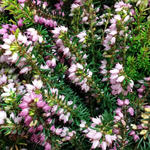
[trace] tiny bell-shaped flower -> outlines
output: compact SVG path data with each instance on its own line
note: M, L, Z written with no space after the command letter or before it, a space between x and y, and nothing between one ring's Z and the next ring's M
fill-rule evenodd
M134 114L134 109L131 107L126 111L129 112L132 117Z
M118 99L117 98L117 103L119 106L123 106L124 102L122 100Z

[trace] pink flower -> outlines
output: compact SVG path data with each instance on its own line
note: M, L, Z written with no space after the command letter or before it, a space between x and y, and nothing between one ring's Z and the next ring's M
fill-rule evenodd
M11 55L12 53L12 51L8 50L6 50L4 54L4 55L8 56L6 55Z
M76 73L72 73L67 77L71 80L74 80L78 77L74 74Z
M0 85L3 84L5 84L7 81L7 77L4 73L3 75L0 79Z
M131 107L126 111L129 112L132 117L134 114L134 109Z
M36 79L33 81L32 82L34 86L33 90L34 88L41 89L42 85L43 87L43 82L40 80L36 80Z
M140 94L141 93L145 90L141 88L137 90Z
M114 118L117 122L118 121L121 119L119 116L114 116Z
M55 113L57 111L58 107L58 105L54 105L51 111L53 113Z
M124 104L124 105L128 105L130 103L128 99L125 99Z
M125 78L125 76L119 76L116 81L117 82L122 82Z
M34 17L34 21L37 23L39 20L39 18L36 14Z
M5 45L1 45L1 48L5 49L9 49L10 47L10 45L4 44Z
M102 123L100 118L92 118L93 123L98 124L98 125Z
M134 139L134 141L137 141L139 138L139 136L137 135L133 135Z
M95 149L100 143L100 141L98 140L93 140L92 143L93 143L91 149Z
M117 69L110 70L110 73L113 74L118 74L119 72L119 70L118 69Z
M6 119L6 112L4 111L0 111L0 124L4 124L4 119Z
M19 115L21 116L25 116L29 113L29 109L27 108L26 108L22 110Z
M82 22L86 22L88 19L88 17L86 16L82 18Z
M95 130L91 130L90 132L86 134L86 138L87 137L92 139L96 133L96 131Z
M109 34L113 36L117 34L117 32L118 31L114 30L109 33Z
M19 106L21 109L28 108L28 103L27 103L23 101L20 105L19 103Z
M44 107L44 106L46 103L47 102L41 100L37 102L37 107Z
M64 53L65 56L69 51L69 48L67 47L63 49Z
M28 96L23 96L23 100L28 103L32 102L31 101L31 98Z
M119 114L122 110L121 108L117 108L115 112L117 113L115 114Z
M83 42L85 39L86 34L87 35L85 30L81 32L76 36L80 39L79 42Z
M118 115L121 119L123 117L123 113L119 112L121 113L118 113Z
M104 9L110 9L110 7L106 5L104 5Z
M23 20L24 19L20 19L18 22L18 26L21 27L23 26L23 22L22 24Z
M42 131L43 129L43 125L39 125L36 129L36 131Z
M25 67L20 70L19 74L23 74L28 72L29 71L33 69L30 67Z
M56 66L56 59L54 57L51 61L51 66L54 67Z
M123 106L124 102L122 100L118 99L117 98L117 103L119 106Z
M118 78L118 74L112 74L110 77L110 79L117 79Z
M32 120L32 117L28 115L25 117L25 121L24 121L26 124L26 126L29 126Z
M115 44L116 41L116 37L113 37L111 40L111 45Z
M26 0L18 0L19 3L23 3L27 1Z
M68 120L70 118L66 115L65 114L63 118L64 122L65 124Z
M62 131L62 128L57 128L55 132L57 135L60 135Z
M111 144L112 142L111 135L107 135L106 133L105 137L106 141Z
M51 106L50 106L47 104L43 106L43 110L45 110L45 112L46 112L51 109Z
M16 63L19 58L18 54L16 53L14 53L11 58L12 60L11 59L12 63Z
M106 150L107 146L107 143L104 141L102 141L101 146L102 150Z
M0 29L0 34L2 34L2 35L8 32L7 31L6 29Z
M96 132L96 133L93 137L92 139L97 140L95 139L99 139L100 140L102 136L102 133L100 132Z
M37 96L35 93L35 92L33 92L30 94L30 98L33 100L38 97Z
M51 27L55 26L54 25L54 21L51 19L47 21L47 25L49 25Z
M45 150L50 150L51 148L51 144L47 142L46 142L45 146Z
M2 40L8 45L10 45L12 42L10 39L6 38Z
M51 131L55 132L55 126L53 124L50 129Z
M121 71L123 69L123 65L118 63L117 63L115 67L117 69Z
M124 20L123 22L127 22L129 19L130 18L129 15L127 15Z
M57 113L57 115L59 115L63 113L64 111L63 107L62 109L61 107Z
M126 126L126 122L122 119L121 121L122 125Z
M135 135L135 131L133 130L128 134L131 135Z
M133 10L135 9L131 9L131 13L132 15L136 15L135 11Z
M80 127L83 128L85 127L86 123L86 121L82 120L81 121Z

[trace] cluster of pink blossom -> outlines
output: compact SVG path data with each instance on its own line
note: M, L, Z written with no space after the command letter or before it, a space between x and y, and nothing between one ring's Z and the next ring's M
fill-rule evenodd
M65 123L69 122L70 123L74 120L72 119L69 120L69 118L71 113L69 112L64 108L61 106L63 105L66 107L65 105L70 106L74 105L72 109L76 109L77 107L73 103L72 101L67 101L67 104L63 95L59 95L59 102L56 103L58 104L53 103L51 100L47 102L44 100L42 94L38 94L41 93L41 88L44 87L42 81L40 80L34 79L36 80L32 81L33 85L29 84L25 84L27 93L23 96L22 101L19 105L19 106L22 110L19 115L23 117L25 125L29 127L29 133L32 133L31 141L37 143L37 142L45 147L45 150L47 150L51 149L51 144L47 141L45 136L42 131L43 131L43 126L41 120L38 118L41 116L46 125L51 124L52 122L52 118L54 115L58 115L59 117L59 121L63 121ZM67 140L70 140L76 132L74 131L68 131L70 130L66 127L62 128L55 128L55 125L52 125L50 129L50 131L52 131L57 135L61 135L59 136L63 138L63 140L59 142L63 142ZM54 98L58 97L58 90L54 88L51 89L52 97ZM45 96L48 97L48 92L49 91L45 90ZM43 114L39 114L38 112L40 112L43 111ZM36 132L41 132L43 133L41 133L37 135ZM34 116L36 113L36 119ZM56 122L57 124L57 119L54 123ZM42 144L45 143L44 145ZM60 106L59 104L60 102Z
M4 69L1 69L0 72L0 86L2 86L2 84L6 84L7 82L7 77L5 73L4 75Z
M3 38L7 38L10 33L14 33L18 27L15 25L7 24L3 24L2 27L2 29L0 29L0 35L3 35Z
M59 121L63 121L65 123L69 121L69 122L70 124L73 120L71 119L69 120L70 114L71 113L67 111L58 104L55 104L51 102L48 104L47 105L45 101L42 101L42 94L38 95L34 93L41 93L40 89L41 89L42 86L43 88L43 84L41 80L35 80L31 83L33 83L33 85L29 84L25 84L27 92L23 99L22 103L18 106L23 109L21 113L21 115L22 115L28 118L27 121L25 118L25 122L27 126L31 123L32 119L32 117L26 114L30 114L30 112L29 108L31 104L32 103L36 103L36 106L43 109L47 115L45 116L49 117L57 114L59 117ZM56 89L51 89L51 93L57 96L58 96L58 90ZM66 98L62 95L59 95L59 102L61 99L65 105L65 103L64 99ZM74 103L72 101L68 101L66 105L70 106L71 105ZM76 109L76 105L75 106L74 104L73 109ZM45 90L45 94L47 95L47 90ZM59 111L56 113L57 109ZM51 122L51 119L48 120ZM33 108L32 109L33 111Z
M80 39L79 41L80 43L84 43L85 41L85 39L86 35L87 35L85 30L81 32L76 36Z
M100 68L101 70L100 71L101 75L102 73L104 77L103 77L102 81L108 81L108 78L106 76L108 72L106 69L107 65L107 61L106 60L102 60L101 62L102 64Z
M92 72L88 70L87 69L86 77L82 77L83 72L85 72L85 70L83 66L84 65L82 65L78 63L74 64L72 64L70 68L68 70L68 74L69 72L68 78L76 85L80 86L83 91L88 92L90 89L90 87L87 82L88 78L91 78L92 74Z
M43 2L40 0L35 0L37 1L33 0L33 4L37 4L38 6L42 4L44 4L42 6L44 10L48 5L47 2ZM26 2L28 1L26 0L18 0L18 1L22 7L24 7ZM42 3L41 4L41 2L42 2Z
M59 52L63 53L64 58L62 57L63 58L58 57L60 60L61 58L60 62L64 63L65 58L69 57L71 59L67 59L67 60L71 65L69 69L68 70L68 78L74 83L79 86L80 86L83 91L88 92L90 89L90 87L87 82L88 78L91 78L92 74L92 73L89 69L85 72L85 70L82 64L73 62L76 60L76 56L72 54L71 53L69 47L65 47L62 39L59 38L59 36L61 36L61 33L64 34L64 32L67 32L67 28L60 26L62 27L55 28L55 30L52 30L52 32L54 35L53 37L58 39L55 40L56 44L57 47L59 48L58 51ZM83 42L84 37L83 37L84 35L82 33L76 36L80 38L81 41L81 37ZM85 53L82 57L82 59L86 59L87 57L87 56ZM85 73L83 74L87 74L86 75L82 76L83 72ZM82 54L82 50L80 53ZM85 65L86 67L86 64Z
M10 125L14 123L17 124L18 124L22 121L22 117L16 116L15 116L14 112L11 112L10 116L11 117L7 118L7 113L4 111L0 111L0 125L3 125L1 124L5 125L5 123L9 123ZM10 133L13 134L13 133L14 132ZM12 121L13 119L13 123Z
M146 88L145 85L142 84L140 88L138 89L137 90L139 99L140 98L144 97L143 96L143 93Z
M74 2L71 6L71 10L69 16L74 16L76 14L76 10L78 10L79 12L80 8L82 8L82 12L83 11L81 15L82 20L81 21L80 23L89 24L90 19L90 15L83 3L85 3L85 0L84 1L82 0L83 1L79 0L74 0ZM94 12L94 5L92 4L90 9L92 10L92 14L93 13L99 12L99 8L97 8ZM99 17L94 17L92 21L96 23L96 22L98 18Z
M37 15L34 16L34 21L37 23L41 24L45 24L45 27L49 27L53 28L57 27L57 22L52 19L53 18L47 19L44 18L46 17L41 17L40 15L40 17ZM55 6L57 10L59 10L58 14L62 16L65 16L64 12L62 12L60 11L62 6L63 6L63 1L59 1L61 2L55 4L54 6ZM47 5L48 6L47 2L43 2L43 9L46 9ZM56 12L57 11L53 10L51 11L53 15L56 15ZM42 4L41 3L41 1L37 1L37 6L38 5ZM32 3L36 3L35 1ZM49 14L47 15L52 15L50 14ZM38 15L38 10L37 13Z
M69 64L73 64L76 59L76 55L74 53L70 53L72 52L70 48L65 46L65 44L62 38L61 40L61 38L66 36L68 30L69 29L63 26L59 26L61 27L57 27L53 30L52 31L53 35L54 33L53 38L56 38L55 42L58 50L56 51L59 53L63 53L63 56L62 57L58 56L57 58L62 64L63 62L64 64L66 57ZM82 52L84 51L80 51L81 59L84 59L84 61L87 57L88 56L84 53ZM80 38L81 41L81 38L83 42L84 37L82 36L85 36L81 33L82 34L81 36L80 34L76 36ZM72 40L70 40L68 39L70 44L72 44Z
M116 116L114 116L115 121L114 119L115 124L113 129L113 133L117 135L117 138L119 142L121 142L123 138L122 136L122 132L120 126L123 126L127 132L129 130L129 126L127 126L127 122L129 121L129 116L128 118L126 113L126 116L124 111L126 111L127 114L127 112L132 116L134 116L134 110L133 108L129 106L129 102L130 103L128 99L123 100L125 101L118 99L117 100L117 104L121 107L117 108L114 112L116 113ZM134 134L132 130L129 134L131 136L133 136L134 140L135 141L139 139L139 137L136 133L135 135L135 131ZM125 139L123 140L125 145L128 143L128 139ZM116 146L119 146L118 142L117 144L116 142Z
M57 10L61 10L61 8L63 5L64 4L62 0L59 0L59 3L54 4L54 6L55 6Z
M11 120L12 119L14 123L18 124L22 121L22 117L18 116L15 116L14 112L11 112L9 120L7 118L7 122L12 123Z
M43 2L39 0L35 0L37 1L33 0L33 3L39 5L44 4L41 6L45 9L48 5L47 2L43 1L45 2Z
M61 38L61 34L67 33L68 29L68 28L64 26L62 26L54 28L54 30L52 30L53 35L54 33L53 38L56 38L55 42L58 49L57 51L63 53L63 57L67 58L68 56L70 58L71 57L71 53L68 47L65 47L62 39L58 37L60 36ZM64 61L64 58L59 58L61 63L65 62Z
M43 130L43 126L41 125L36 128L32 128L34 127L31 128L33 129L28 132L33 132L31 139L31 141L36 142L34 143L39 143L39 144L44 146L45 148L45 150L50 150L51 148L51 142L50 144L47 140L46 142L46 138L44 134L43 133L39 134L36 134L36 130L37 131ZM73 135L77 133L74 131L70 131L69 133L69 129L67 127L59 128L56 129L54 125L52 125L50 129L50 131L51 131L57 135L58 135L63 138L63 139L59 141L60 144L65 141L69 141L73 136ZM45 143L44 145L42 144Z
M62 142L67 141L68 141L72 138L75 133L76 135L76 132L74 131L70 131L68 127L58 128L56 130L54 125L52 125L50 129L52 131L55 133L57 134L55 135L61 135L59 136L63 138L62 141Z
M73 16L74 15L75 9L79 9L82 5L83 7L83 4L81 0L74 0L74 2L71 6L71 13L68 15ZM84 2L84 1L83 0L83 2Z
M123 48L124 50L124 51L130 47L122 45L121 46L121 42L119 42L117 37L119 36L120 37L119 40L122 36L123 39L128 37L131 32L131 30L129 30L128 23L126 23L130 20L134 20L133 16L135 13L133 9L131 10L129 9L133 6L128 3L129 4L127 4L122 1L119 2L114 5L115 9L116 7L115 12L118 14L112 14L108 13L107 9L111 9L107 6L104 6L105 10L106 8L106 13L100 16L101 20L98 24L101 25L105 24L106 26L108 24L108 20L110 17L110 21L111 25L105 30L106 36L102 43L104 47L105 52L106 51L108 51L103 53L103 57L112 57L112 54L115 54L117 58L118 59L122 61L123 59L120 54L120 52L122 53ZM116 45L120 46L118 47L120 48L116 49ZM107 70L104 70L104 74L106 71ZM105 77L104 80L106 79ZM119 29L118 27L119 25ZM131 39L131 36L130 37ZM103 71L102 72L103 74Z
M42 63L40 67L42 69L51 69L50 73L51 73L55 70L52 70L55 68L56 64L56 58L54 57L50 58L49 56L45 58L46 64L43 65Z
M124 89L123 85L124 86L126 87L123 82L124 82L124 80L126 85L126 78L127 78L125 74L124 75L123 66L124 65L117 63L115 67L116 68L114 68L111 70L110 71L111 74L110 79L111 87L113 96L114 95L115 95L119 94L123 92L124 95L126 95L129 93L127 92L132 92L132 89L134 84L132 80L130 79L129 78L130 82L129 83L127 82L128 85L127 85L127 89L125 91Z
M2 98L2 101L8 104L10 104L15 101L17 96L20 94L24 94L26 91L24 85L21 84L21 82L19 82L18 76L19 75L15 74L15 68L2 68L0 71L0 76L3 76L0 79L1 79L0 92L2 93L0 97L1 100ZM13 106L9 105L5 107L5 110L8 110L12 108L12 107Z
M7 115L5 111L0 111L0 125L10 124L8 125L18 124L22 121L22 117L16 116L15 116L14 112L11 112L10 117L11 118L7 118ZM16 132L12 131L9 136L11 136L17 132L15 131Z
M34 21L37 23L41 24L45 24L45 27L50 27L55 28L57 26L57 22L52 20L53 19L46 19L42 17L40 17L37 15L34 16Z
M121 36L126 36L127 38L128 34L124 32L127 31L128 27L128 26L123 27L129 19L132 19L132 17L129 17L133 15L133 11L132 10L128 16L128 14L129 8L133 7L129 4L127 4L122 1L118 3L113 6L117 9L114 11L119 12L121 11L123 14L123 18L122 16L118 14L113 16L111 20L110 18L110 22L111 24L108 29L107 29L104 31L108 33L103 42L103 46L104 46L106 51L110 50L112 46L116 43L116 38L118 33L120 37ZM117 27L118 24L119 26L121 22L122 24L122 30L118 30ZM100 17L103 19L104 16ZM100 24L103 24L104 20L103 22Z
M64 108L67 106L71 106L73 105L73 110L74 109L78 108L77 107L75 104L74 105L72 100L71 102L71 100L66 102L65 100L65 96L63 95L59 95L59 102L56 104L54 104L50 102L51 110L51 115L55 115L57 114L59 117L59 121L63 121L65 123L70 122L68 123L72 123L73 119L69 119L71 114L71 113ZM51 93L57 97L58 97L58 89L54 88L52 88L51 91ZM46 91L48 90L45 90L46 96L48 92ZM56 113L57 109L59 111ZM63 104L60 104L61 103ZM62 107L63 106L65 107Z
M144 97L143 96L144 90L146 89L146 85L145 87L144 83L148 85L150 80L150 77L144 77L144 80L139 80L139 84L140 82L142 84L140 88L138 89L137 90L139 99L140 98Z
M100 116L96 118L92 118L92 122L93 122L90 127L88 127L84 130L83 131L84 133L88 133L86 135L86 137L88 137L92 143L92 145L91 149L96 149L94 148L99 147L103 149L101 150L106 150L108 146L109 147L112 147L113 142L116 141L117 138L115 134L110 134L110 133L105 131L106 126L104 126L101 120L102 116L100 114ZM80 126L81 128L85 128L85 126L86 122L82 120Z
M28 30L22 34L16 26L12 27L11 25L4 25L1 33L0 34L3 34L3 45L0 45L0 46L4 52L2 56L1 54L0 60L2 64L3 63L5 62L9 64L12 64L17 62L19 58L19 53L22 53L22 51L20 51L22 43L25 46L29 46L29 47L26 53L30 55L33 49L34 43L38 41L40 43L42 43L43 39L42 36L38 35L38 32L33 28L26 29ZM31 66L25 67L22 66L29 64L28 63L26 58L22 57L18 64L17 63L17 67L24 67L20 70L20 74L26 73L32 69ZM11 33L13 34L9 34L9 31L13 32ZM32 57L34 57L33 55ZM12 28L9 28L10 27Z

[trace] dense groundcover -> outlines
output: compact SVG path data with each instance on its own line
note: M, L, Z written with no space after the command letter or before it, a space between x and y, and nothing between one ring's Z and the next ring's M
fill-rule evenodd
M89 150L93 149L106 150L150 150L150 0L58 0L2 0L0 6L0 150Z

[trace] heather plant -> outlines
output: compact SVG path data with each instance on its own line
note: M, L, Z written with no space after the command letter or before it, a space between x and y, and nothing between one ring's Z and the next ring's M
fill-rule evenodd
M33 0L2 0L0 4L0 149L5 150L61 150L68 150L72 149L79 150L97 149L104 150L146 150L150 149L150 95L150 37L150 0L116 0L112 1L92 0L59 0L55 1Z

